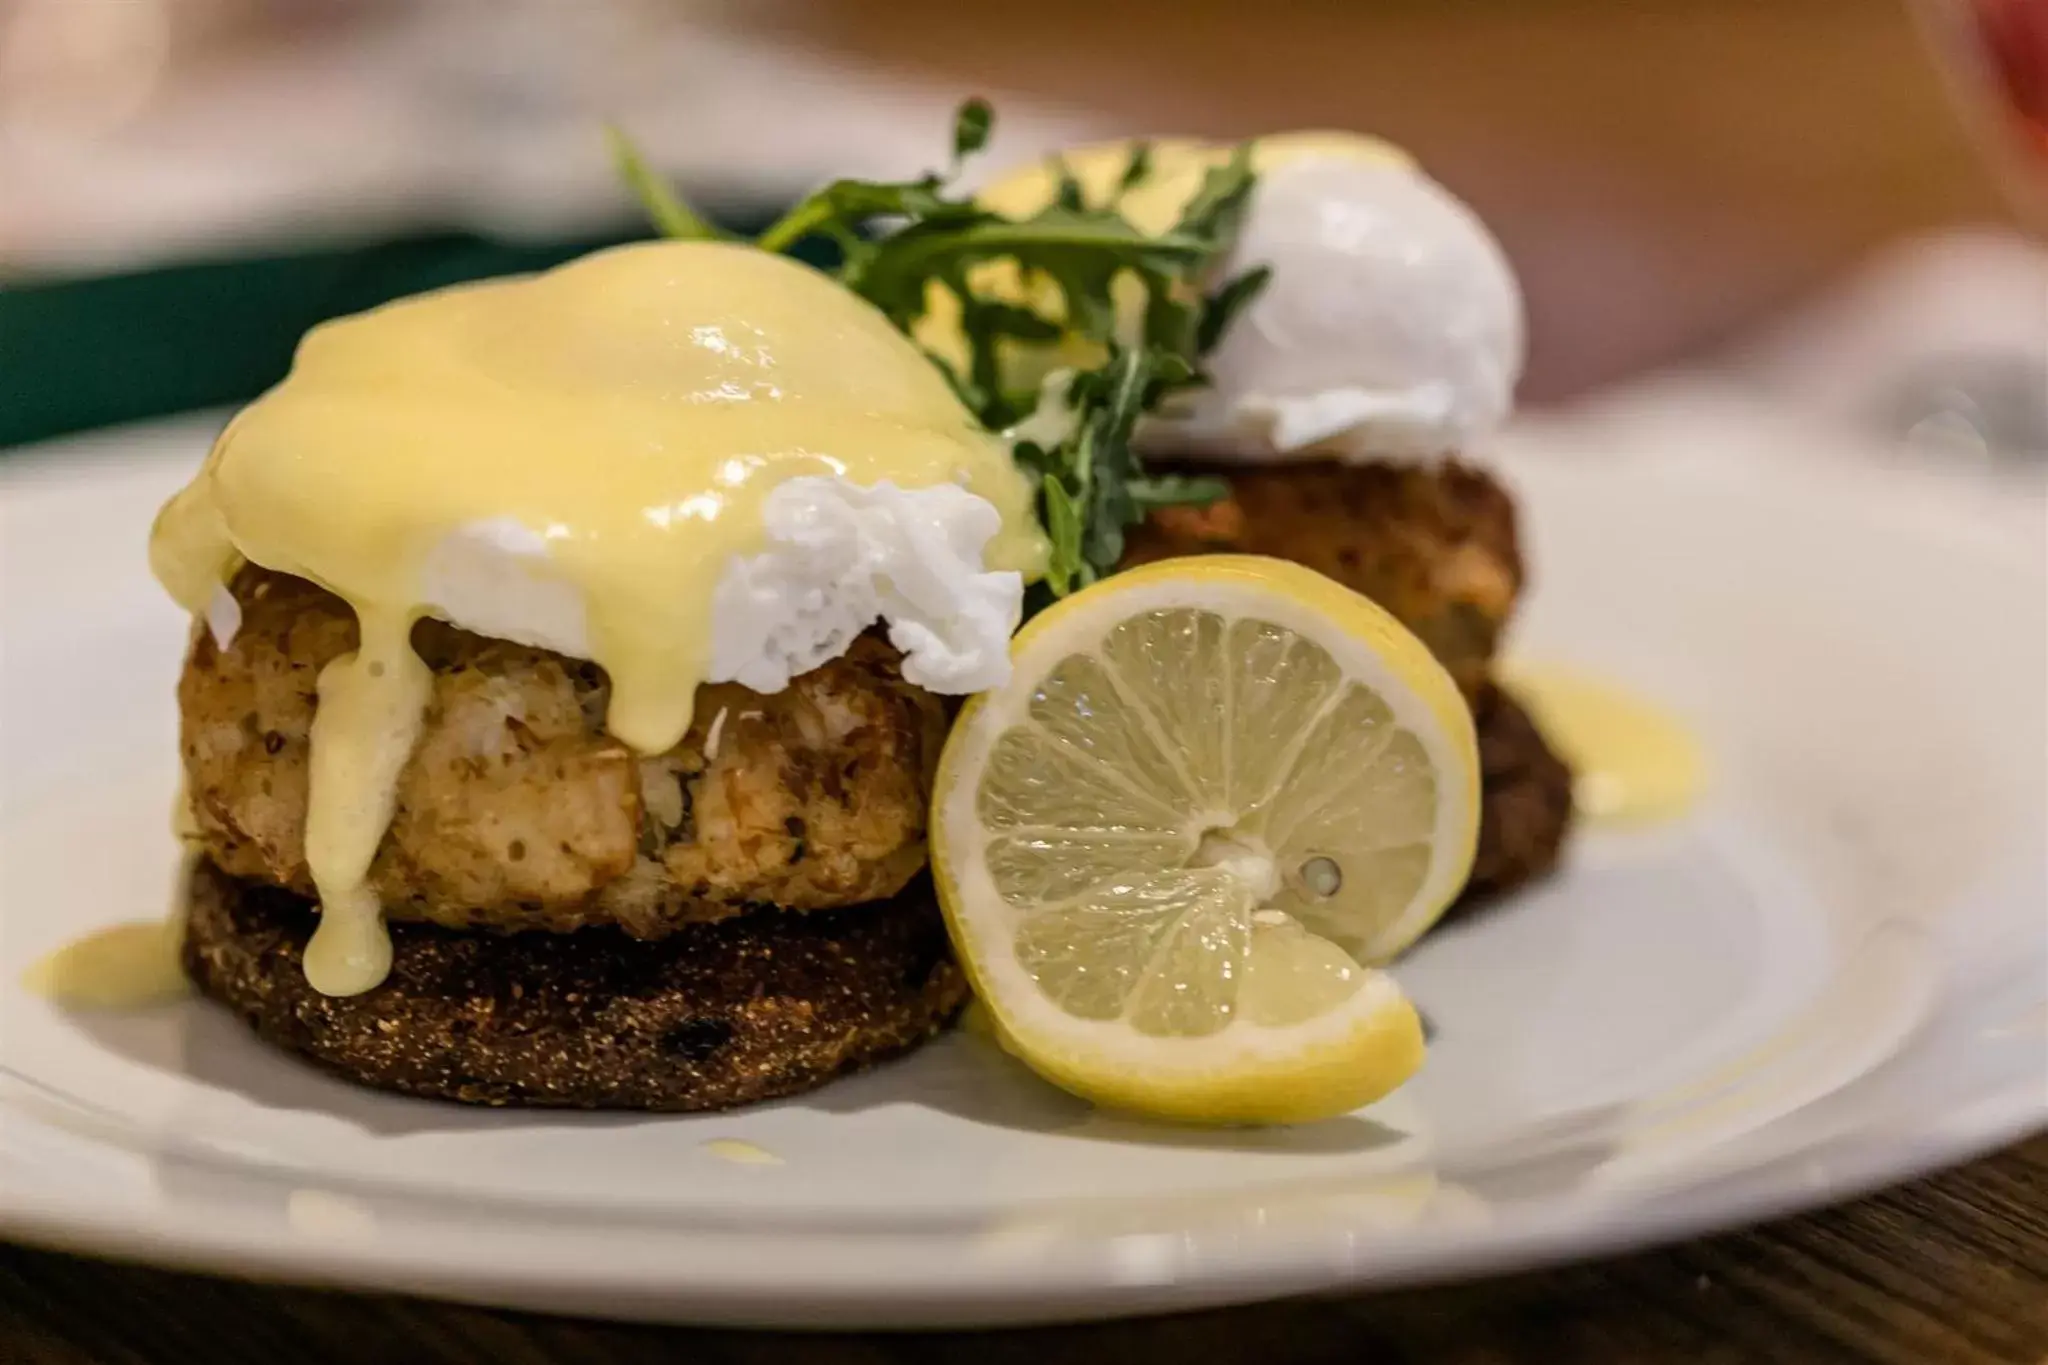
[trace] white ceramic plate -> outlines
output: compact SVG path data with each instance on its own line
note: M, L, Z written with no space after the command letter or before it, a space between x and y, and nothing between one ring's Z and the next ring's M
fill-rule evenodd
M176 1263L597 1314L700 1321L912 1325L1103 1315L1474 1273L1667 1238L1814 1204L1994 1147L2048 1118L2048 798L2048 598L2038 546L2005 544L1938 500L1812 478L1550 457L1515 462L1540 587L1519 636L1523 653L1586 665L1661 699L1694 721L1715 763L1711 794L1691 820L1650 834L1586 836L1559 879L1424 943L1397 971L1437 1030L1429 1066L1393 1100L1339 1121L1286 1130L1193 1133L1096 1115L964 1036L796 1101L691 1118L475 1111L360 1092L257 1045L227 1014L199 1001L128 1016L62 1013L16 984L37 956L99 924L160 913L172 878L173 689L184 624L147 577L143 541L152 510L197 459L212 428L190 422L129 431L0 461L0 1231L22 1238ZM737 1165L706 1144L727 1137L758 1145L782 1164Z

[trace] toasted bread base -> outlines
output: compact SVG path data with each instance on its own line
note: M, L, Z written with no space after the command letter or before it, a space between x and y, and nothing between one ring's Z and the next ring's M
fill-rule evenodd
M793 914L768 909L713 923L689 924L657 942L636 940L613 928L499 935L412 924L393 924L394 967L382 986L355 997L326 997L305 983L300 957L318 918L310 901L286 891L229 877L202 858L191 873L184 966L202 992L238 1012L263 1039L367 1087L471 1104L671 1111L718 1109L799 1093L917 1046L945 1026L969 996L926 879L891 900L836 911Z

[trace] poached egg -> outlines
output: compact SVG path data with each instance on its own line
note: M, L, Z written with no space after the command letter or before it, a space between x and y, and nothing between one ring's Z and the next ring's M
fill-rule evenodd
M1251 462L1318 456L1356 460L1451 453L1480 440L1508 414L1524 360L1524 318L1520 289L1501 247L1477 216L1398 148L1376 139L1348 133L1296 132L1258 138L1251 146L1257 181L1234 248L1218 269L1219 279L1268 265L1273 274L1206 361L1212 382L1140 426L1137 445L1149 453ZM1071 149L1059 157L1091 205L1111 202L1137 228L1154 234L1170 230L1211 169L1229 161L1233 146L1181 139L1152 142L1149 173L1116 198L1136 144L1125 142ZM1041 161L1000 177L979 193L980 202L1007 217L1028 217L1052 203L1059 182L1056 165ZM1071 340L1049 348L1012 347L1007 357L1027 380L1057 366L1097 364L1088 347ZM920 339L943 355L959 354L957 303L937 289ZM1141 333L1143 295L1135 280L1121 279L1118 291L1119 331L1132 341ZM1026 292L1013 269L995 267L973 276L976 289L1015 298ZM1058 300L1032 299L1043 312Z

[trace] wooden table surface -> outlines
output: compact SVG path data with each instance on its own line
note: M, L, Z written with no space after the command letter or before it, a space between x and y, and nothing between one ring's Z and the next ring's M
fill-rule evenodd
M0 1362L15 1365L338 1365L362 1362L510 1365L652 1365L656 1362L772 1362L776 1365L998 1365L1029 1361L1342 1362L1346 1365L1737 1365L1770 1361L1904 1365L2040 1365L2048 1360L2048 1134L1990 1159L1832 1211L1629 1257L1465 1285L1329 1300L1301 1301L1151 1320L1029 1331L889 1336L783 1335L611 1325L377 1297L243 1284L0 1246Z

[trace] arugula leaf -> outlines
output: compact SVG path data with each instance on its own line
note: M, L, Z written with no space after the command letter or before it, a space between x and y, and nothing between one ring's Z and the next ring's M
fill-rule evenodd
M955 115L950 173L897 182L837 180L808 195L754 240L762 249L785 252L810 237L829 237L842 251L836 277L911 336L929 309L934 288L951 295L958 307L966 362L931 357L978 420L991 431L1008 432L1050 400L1067 408L1060 440L1016 439L1016 458L1037 479L1041 514L1051 547L1047 586L1058 597L1113 571L1123 554L1126 532L1156 506L1209 503L1228 494L1224 481L1148 474L1130 444L1138 420L1174 391L1206 382L1198 364L1269 278L1263 267L1209 288L1215 266L1233 245L1255 184L1248 144L1210 171L1171 229L1148 235L1123 217L1117 206L1152 170L1152 146L1137 143L1107 204L1092 205L1068 165L1054 157L1055 194L1044 210L1020 220L997 215L949 185L965 160L987 146L994 115L986 101L969 100ZM1010 347L1046 346L1070 335L1094 344L1106 358L1097 368L1061 380L1058 392L1043 377L1028 388L1012 388L1003 361ZM618 164L659 230L670 236L707 236L713 231L652 175L624 139L614 134ZM977 269L994 262L1012 263L1031 303L985 297L975 288ZM1120 336L1116 285L1134 278L1145 295L1139 337ZM1058 299L1056 311L1040 311L1047 297Z
M1133 144L1123 173L1116 188L1116 199L1119 203L1127 193L1150 175L1153 151L1150 141L1139 141Z
M1261 265L1245 272L1226 282L1211 297L1196 329L1195 348L1198 355L1206 356L1219 344L1229 325L1270 281L1272 271L1270 266Z
M993 128L993 109L986 100L976 97L963 102L956 114L953 137L953 168L956 174L966 158L984 149Z
M1229 496L1229 483L1220 477L1146 473L1132 478L1129 483L1131 495L1140 506L1146 508L1187 505L1204 506Z
M665 182L654 173L622 130L614 125L607 125L605 130L611 154L619 174L641 203L651 222L662 236L673 238L714 240L724 235L681 200Z
M1161 393L1188 383L1192 373L1182 358L1157 348L1116 346L1103 368L1071 377L1066 384L1066 401L1075 419L1072 434L1049 449L1028 441L1017 446L1018 461L1038 476L1054 561L1047 580L1058 597L1112 572L1124 554L1126 530L1154 507L1209 504L1228 494L1223 479L1148 474L1131 445L1131 433L1142 414L1156 406Z
M1056 596L1064 596L1087 581L1088 566L1080 553L1083 530L1081 514L1063 482L1057 478L1048 478L1041 485L1041 497L1045 510L1044 519L1051 548L1047 566L1046 581Z
M1249 192L1254 178L1251 168L1251 143L1245 142L1237 145L1229 162L1208 171L1200 188L1184 209L1176 226L1177 231L1228 241L1233 240L1249 202Z

